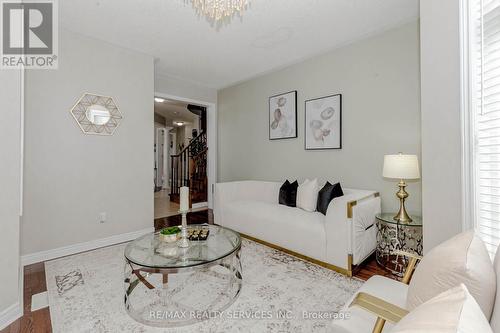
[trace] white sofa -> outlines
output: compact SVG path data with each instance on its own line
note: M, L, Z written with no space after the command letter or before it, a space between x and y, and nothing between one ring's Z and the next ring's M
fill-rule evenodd
M282 184L277 182L251 181L239 181L216 184L214 214L215 223L235 230L250 237L303 256L347 275L352 275L352 268L363 261L375 250L376 242L376 236L375 215L381 211L381 203L378 193L374 191L349 189L343 189L344 196L336 198L330 202L326 216L318 212L308 212L301 209L278 204L279 189Z

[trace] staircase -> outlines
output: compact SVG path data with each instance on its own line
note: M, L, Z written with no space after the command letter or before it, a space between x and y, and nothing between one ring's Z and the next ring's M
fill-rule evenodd
M188 186L190 189L190 207L192 203L207 202L208 190L207 167L207 152L208 152L206 131L202 133L190 141L189 145L182 150L179 154L171 156L171 174L172 180L171 185L170 200L179 203L180 186Z

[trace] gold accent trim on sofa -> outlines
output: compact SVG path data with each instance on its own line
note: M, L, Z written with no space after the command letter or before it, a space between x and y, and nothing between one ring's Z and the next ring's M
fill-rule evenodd
M371 198L371 197L376 198L380 196L379 192L376 192L367 196L357 200L349 201L347 204L347 218L352 219L353 215L353 207L357 205L358 202Z
M353 273L352 270L352 254L349 254L347 259L348 263L348 269L346 269L309 257L282 247L259 239L242 233L238 233L243 237L261 244L288 254L299 258L300 259L307 261L337 272L352 278Z
M353 207L357 205L357 201L351 201L347 203L347 218L352 219L353 215Z

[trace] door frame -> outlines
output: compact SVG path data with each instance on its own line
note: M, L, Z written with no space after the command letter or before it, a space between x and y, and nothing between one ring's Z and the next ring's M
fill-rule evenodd
M161 181L161 185L162 191L170 187L169 167L169 130L173 128L162 124L162 126L155 127L156 149L155 157L155 161L157 168L157 174L155 175L158 181L159 161L158 157L159 153L159 131L163 131L163 151L161 155L163 157L162 162L162 167L161 174L162 176ZM155 122L155 124L160 125L160 124Z
M214 190L217 179L217 110L216 103L193 99L188 98L155 91L154 96L162 98L175 100L206 107L207 111L207 140L208 152L207 163L208 185L208 207L213 210L214 202Z
M163 189L165 189L170 188L171 184L170 175L170 168L169 168L171 164L170 159L170 131L173 127L169 126L165 126L164 128L165 132L164 141L164 171L165 181L163 185Z

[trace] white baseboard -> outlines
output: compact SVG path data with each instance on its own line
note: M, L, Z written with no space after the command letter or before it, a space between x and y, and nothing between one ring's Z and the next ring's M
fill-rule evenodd
M19 274L18 281L19 279L18 290L18 302L20 309L20 316L24 315L24 266L23 266L20 261L19 270Z
M201 208L208 207L208 203L206 202L200 202L198 203L194 203L192 204L192 208L195 209Z
M76 244L58 248L25 255L21 256L21 265L24 266L28 265L74 254L121 243L133 240L147 233L154 231L153 227L132 232L116 235L105 238L95 240Z
M22 307L20 303L16 302L17 303L13 304L0 313L0 330L4 329L6 327L19 318L23 315Z
M23 308L24 310L24 301L23 297L24 285L24 268L20 265L18 274L18 301L7 308L0 313L0 330L2 330L16 320L21 317L24 313Z

